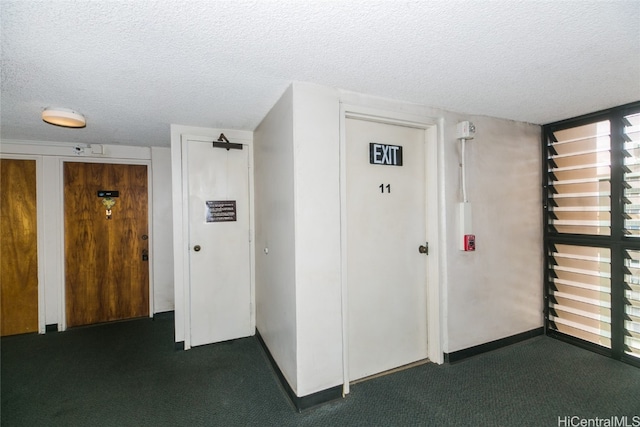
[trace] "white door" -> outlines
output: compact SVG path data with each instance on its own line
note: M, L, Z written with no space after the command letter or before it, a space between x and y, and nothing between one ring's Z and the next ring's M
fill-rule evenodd
M419 250L426 238L425 130L355 119L346 119L347 276L349 380L355 380L427 358L426 255Z
M195 346L252 335L251 326L251 272L249 192L249 157L247 145L242 149L213 148L211 142L186 141L187 174L188 178L190 305L191 345Z

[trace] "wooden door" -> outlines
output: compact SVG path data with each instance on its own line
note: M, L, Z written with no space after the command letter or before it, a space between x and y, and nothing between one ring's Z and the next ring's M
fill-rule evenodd
M149 316L148 226L148 213L147 167L143 165L106 164L66 162L64 167L65 255L66 295L66 318L68 327L132 318ZM105 191L118 191L118 196L111 199L116 202L111 209L111 218L107 219L106 206L102 203L106 196L98 194Z
M36 160L22 160L2 159L0 165L0 237L1 241L0 262L1 266L0 275L0 301L1 309L0 334L4 336L38 331L38 278L37 233L36 182Z

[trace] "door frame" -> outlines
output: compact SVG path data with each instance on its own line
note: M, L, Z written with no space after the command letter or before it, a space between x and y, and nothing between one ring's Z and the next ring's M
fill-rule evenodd
M226 129L200 128L176 125L172 125L172 138L171 149L173 196L174 275L175 309L175 336L176 348L191 349L191 317L190 304L191 298L189 260L190 253L189 241L188 188L188 171L186 167L186 148L189 141L212 143L223 132L232 143L240 143L248 150L249 160L249 203L250 265L251 271L250 282L250 317L251 330L255 330L255 235L253 161L253 143L252 132Z
M429 252L426 269L427 309L427 330L428 360L439 364L443 364L441 296L443 292L440 278L441 264L444 260L444 248L441 244L441 236L444 232L444 215L440 215L443 193L442 188L443 182L441 178L443 159L442 155L443 137L442 131L444 122L443 118L435 118L390 111L358 105L340 103L340 156L341 258L342 320L343 354L343 394L349 394L349 388L348 295L347 270L347 218L346 173L347 169L346 158L346 118L357 119L379 123L404 126L423 130L425 141L426 216L425 220L427 239L429 243Z
M36 211L37 255L37 259L38 319L38 333L43 335L46 331L46 308L45 291L46 287L45 283L46 277L44 273L45 263L44 249L45 239L44 233L45 229L44 219L45 211L45 205L43 188L44 184L44 167L41 155L21 155L0 153L0 159L17 160L32 160L36 162Z
M147 210L149 253L148 273L149 299L149 317L152 318L155 312L154 301L154 288L153 265L154 261L153 246L154 235L153 230L153 213L152 204L153 187L152 183L153 179L152 165L150 160L105 158L75 157L59 157L60 219L60 225L62 232L60 241L59 262L61 274L61 285L59 290L58 301L59 307L58 330L64 332L67 328L66 305L66 279L65 262L64 258L65 254L65 237L64 222L65 218L64 205L64 163L70 162L81 163L116 164L133 165L143 165L147 167Z

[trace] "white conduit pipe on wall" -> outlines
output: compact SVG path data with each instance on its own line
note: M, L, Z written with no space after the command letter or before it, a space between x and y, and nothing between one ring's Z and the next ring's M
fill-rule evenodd
M460 156L461 178L462 201L459 204L459 248L464 251L475 251L475 237L472 230L472 214L467 192L466 173L466 144L467 140L473 140L475 132L475 126L470 121L464 121L457 124L457 137L460 141Z
M466 139L462 137L461 142L461 160L460 164L461 168L461 175L462 197L462 202L467 203L468 201L466 185L466 178L465 157L465 153Z

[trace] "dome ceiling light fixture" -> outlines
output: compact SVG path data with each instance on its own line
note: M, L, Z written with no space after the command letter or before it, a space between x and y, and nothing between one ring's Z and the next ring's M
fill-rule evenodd
M47 107L42 111L42 120L47 123L58 126L72 128L82 128L86 126L86 120L83 115L69 108Z

